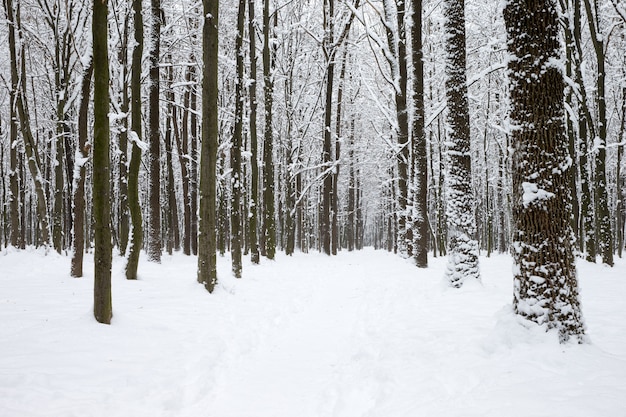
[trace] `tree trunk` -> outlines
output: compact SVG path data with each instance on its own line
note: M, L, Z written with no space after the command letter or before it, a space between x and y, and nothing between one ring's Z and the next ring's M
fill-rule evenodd
M422 0L413 0L412 17L413 25L411 29L412 41L413 75L413 92L414 114L412 124L412 151L413 199L414 210L413 219L413 254L417 268L424 268L428 267L428 237L429 233L427 200L428 194L428 165L426 147L426 138L424 130L424 95L422 37L421 33L422 27Z
M264 208L263 225L263 230L265 246L265 256L271 260L275 258L275 246L276 232L274 206L274 175L273 152L273 118L272 114L273 100L273 89L272 60L270 52L270 19L269 8L270 0L264 0L263 21L263 67L265 110L265 127L263 153L263 204Z
M9 133L10 137L9 158L10 169L8 174L9 178L9 201L10 243L13 247L18 248L20 240L19 181L19 176L17 152L18 136L18 128L16 108L16 100L18 93L18 86L19 80L17 66L17 55L15 33L14 21L12 0L5 0L4 3L7 19L9 23L8 28L9 47L11 71L10 108L10 124Z
M204 21L202 42L203 50L202 109L202 141L200 167L200 205L198 247L198 281L203 284L208 291L212 292L217 282L216 261L216 165L218 141L218 21L219 0L203 0Z
M160 85L159 57L160 49L161 9L160 0L151 0L151 14L152 18L151 35L151 49L149 55L150 68L149 73L149 138L150 147L149 154L149 215L148 238L148 260L153 262L160 263L162 250L161 231L160 173L160 105L159 101Z
M127 81L128 79L128 31L130 15L128 11L125 17L121 50L119 54L122 67L122 98L121 111L127 116L122 119L122 130L119 135L119 149L120 153L119 166L119 235L119 252L121 256L125 256L128 244L129 235L128 190L128 113L130 109L130 100Z
M249 211L249 227L251 262L257 264L260 262L258 239L257 235L258 225L259 172L258 163L257 117L257 100L256 96L257 74L256 41L255 10L255 0L249 0L248 7L249 52L250 56L249 94L250 98L249 120L251 159L251 185Z
M608 203L608 198L606 172L606 152L607 126L605 84L605 57L603 35L599 29L599 21L597 7L597 3L594 2L595 13L592 9L590 0L583 0L587 15L589 27L597 61L596 86L596 97L598 109L598 135L594 140L595 168L595 184L594 188L596 207L596 213L598 248L604 264L613 266L613 240Z
M40 240L44 246L50 245L50 235L47 197L45 192L41 167L42 167L37 148L37 144L31 130L30 122L30 118L25 100L26 98L26 73L24 40L19 35L21 28L20 8L19 3L14 13L13 5L11 0L6 0L7 16L9 23L9 32L14 34L10 37L9 42L11 65L11 75L12 85L19 85L15 93L15 105L19 119L29 170L34 182L37 208L37 218L39 222L41 231ZM21 44L21 56L20 69L22 82L19 82L18 72L17 51L17 43ZM18 32L18 39L15 38L15 28Z
M95 242L94 259L95 269L94 300L94 315L97 321L101 323L109 324L112 316L111 289L111 276L112 250L110 220L109 168L110 162L109 152L110 138L108 112L109 114L109 75L108 52L108 30L107 26L108 12L107 0L94 0L93 7L93 23L92 27L93 41L94 87L94 136L93 159L93 201Z
M564 81L558 65L552 63L560 58L558 15L553 0L510 0L503 11L508 38L508 49L512 57L508 65L511 100L510 121L515 128L511 133L513 153L513 217L515 228L513 240L514 276L514 312L531 321L557 330L562 343L572 338L580 342L584 340L584 328L578 295L578 287L574 255L574 238L570 221L571 212L570 169L568 146L565 133L564 98Z
M145 145L142 141L141 106L141 65L143 50L143 21L141 0L133 0L134 20L134 36L135 40L132 58L131 85L131 136L132 148L128 176L128 200L132 226L131 243L125 273L127 279L137 279L137 271L139 258L143 240L143 222L139 196L138 181L142 150Z
M71 263L71 276L76 277L83 277L83 256L85 248L85 189L86 165L89 155L90 147L87 143L88 137L88 115L90 99L91 81L93 73L93 59L91 59L87 67L84 71L81 86L81 100L79 108L78 123L78 140L74 170L73 181L75 182L73 199L74 213L73 242L74 248Z
M231 233L232 239L231 244L232 270L235 277L241 278L242 272L242 249L241 210L242 178L241 157L243 126L244 83L243 40L246 0L239 0L237 26L237 31L235 43L236 63L236 69L237 77L235 89L235 115L233 141L231 149L231 184L232 188L231 195Z
M459 288L466 279L481 280L478 262L479 248L475 237L476 227L474 212L475 203L472 188L470 142L469 108L467 98L466 66L465 11L464 0L445 0L445 5L446 57L446 90L448 110L448 134L446 156L447 162L446 181L448 232L448 262L445 275L451 286Z

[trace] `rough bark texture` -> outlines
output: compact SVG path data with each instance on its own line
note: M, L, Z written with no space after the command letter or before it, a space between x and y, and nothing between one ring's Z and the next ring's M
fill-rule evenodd
M394 91L396 110L398 152L397 156L398 192L398 229L397 244L399 253L404 256L412 255L412 232L409 227L407 208L408 204L410 151L409 138L409 123L407 107L407 63L406 40L405 11L405 3L402 1L398 3L396 13L397 33L394 33L390 24L386 24L386 33L388 46L395 58L390 64L395 82ZM393 13L391 0L384 0L384 14L386 22L392 18Z
M595 181L594 188L596 207L597 237L598 249L604 264L613 266L613 239L608 201L608 197L606 173L607 116L606 111L605 82L605 56L603 36L599 29L599 23L597 5L594 0L594 12L591 7L591 0L584 0L592 42L594 47L597 62L596 81L596 91L598 135L594 139L595 171Z
M94 315L97 321L101 323L109 324L112 316L111 287L112 244L111 239L110 216L111 211L110 202L110 174L109 170L110 160L110 138L108 114L109 110L109 79L107 18L108 12L107 0L94 0L93 7L93 23L92 27L93 39L94 85L94 125L93 170L93 208L95 245L94 254L95 276L94 291Z
M237 79L235 89L235 123L231 151L231 243L232 271L235 277L240 278L242 274L242 243L241 210L242 180L241 157L243 122L244 88L243 35L244 29L246 0L239 0L237 26L237 31L235 43L236 53L236 67Z
M249 234L251 262L256 264L260 261L257 231L258 225L258 212L259 184L258 151L257 128L257 102L256 93L257 71L256 46L255 7L255 0L249 0L248 8L249 20L248 18L249 40L250 54L249 95L250 99L249 120L251 159L251 194L249 208Z
M90 99L91 80L93 73L93 60L90 61L83 75L81 89L81 99L78 118L78 144L76 152L77 156L75 166L74 180L75 182L73 199L74 213L73 243L74 247L71 263L71 276L76 277L83 277L83 258L85 243L85 188L86 164L90 149L87 144L88 134L88 114Z
M149 84L149 141L150 145L149 156L149 215L148 238L148 261L160 263L162 250L161 233L160 168L160 105L159 101L160 85L159 57L160 51L160 41L161 13L160 0L151 0L151 13L152 17L151 42L149 58L150 63Z
M142 150L140 146L142 134L141 121L141 63L143 51L143 21L141 0L133 0L134 22L134 35L135 41L132 58L131 87L131 124L132 148L128 176L128 202L132 226L131 243L125 273L127 279L136 279L139 258L143 240L143 221L139 197L138 180Z
M466 279L481 279L478 263L479 247L475 237L476 225L474 213L475 201L472 188L470 142L469 108L467 97L466 68L466 52L464 0L445 0L446 60L446 89L448 112L447 121L448 137L446 155L447 160L446 181L446 193L447 197L446 214L448 222L448 261L445 275L451 286L460 287Z
M202 141L200 167L200 202L198 248L198 281L203 284L208 291L212 292L217 282L216 261L216 167L218 140L218 21L219 0L203 0L204 21L202 38L203 52L202 105Z
M262 54L263 60L264 93L265 103L265 128L263 152L263 204L264 208L263 225L265 256L269 259L274 259L276 243L275 244L276 234L274 200L274 175L273 152L273 118L272 114L273 100L273 81L271 71L270 36L270 19L269 8L270 0L264 0L263 23L263 37L264 41Z
M508 37L508 47L511 57L508 67L511 101L510 121L512 126L511 136L513 149L513 219L515 228L513 236L514 282L514 312L549 329L556 329L562 342L572 338L583 342L584 326L579 302L574 253L574 238L571 226L571 197L569 175L571 163L565 131L563 75L560 71L558 14L553 0L510 0L503 11Z
M426 147L426 138L424 130L424 89L422 39L422 17L422 0L413 0L412 15L412 31L413 83L413 93L414 113L412 123L412 170L413 182L412 186L413 212L412 218L413 238L413 255L417 266L425 269L428 265L428 239L429 233L427 200L428 194L428 165ZM463 62L465 56L463 48Z

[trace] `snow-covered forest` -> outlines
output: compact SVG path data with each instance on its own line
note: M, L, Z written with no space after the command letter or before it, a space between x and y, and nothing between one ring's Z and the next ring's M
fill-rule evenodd
M626 194L623 153L626 142L626 0L93 0L3 0L0 38L0 264L0 334L6 345L0 349L0 415L225 415L398 416L429 412L438 415L540 415L541 406L559 402L559 415L619 415L626 407L626 374L624 297Z

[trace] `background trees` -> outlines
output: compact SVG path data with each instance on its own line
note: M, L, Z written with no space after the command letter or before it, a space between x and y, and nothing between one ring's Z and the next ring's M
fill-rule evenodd
M216 176L204 193L215 193L216 203L200 220L215 215L214 227L221 252L237 252L239 234L242 254L259 263L261 253L271 259L275 250L321 250L330 254L371 245L414 257L418 266L428 266L428 256L442 256L455 235L449 224L451 163L445 158L453 139L451 117L459 114L446 98L446 12L440 2L387 0L341 2L326 0L283 2L269 0L221 5L216 35L219 63L209 60L218 88L211 112L211 142L200 135L204 128L201 78L208 72L202 58L204 13L196 2L167 0L122 2L111 0L107 34L109 42L110 168L111 240L128 259L127 277L137 278L137 260L144 241L151 247L151 259L161 257L162 248L176 250L176 238L187 256L203 251L198 232L199 175ZM1 167L9 174L1 183L0 241L4 246L49 245L62 252L74 247L77 232L91 251L94 241L94 192L85 187L85 208L72 208L76 186L74 172L83 172L86 185L94 182L94 165L84 147L94 145L94 100L81 102L90 46L91 9L77 7L75 0L5 0L1 46L7 53L0 64ZM577 250L592 261L598 251L605 263L623 248L624 209L623 152L625 25L620 2L562 0L559 35L565 40L566 131L573 168L569 187L574 189L571 224L577 235ZM508 251L515 226L512 215L511 132L506 116L509 104L505 72L506 44L504 22L494 2L480 1L465 4L466 51L465 79L469 124L463 152L470 186L461 191L475 202L462 210L476 226L466 233L485 254ZM214 168L199 165L210 143ZM143 55L143 27L150 35ZM84 214L84 230L74 223Z

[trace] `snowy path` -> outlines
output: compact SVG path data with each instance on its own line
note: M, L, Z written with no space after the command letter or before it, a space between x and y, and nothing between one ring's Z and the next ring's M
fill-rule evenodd
M580 262L583 309L592 345L560 347L551 336L537 329L529 330L516 323L506 308L511 299L510 259L506 255L482 260L483 285L471 283L458 291L441 285L445 259L430 259L430 269L418 270L408 261L380 251L367 250L329 258L320 254L281 256L274 262L263 262L259 267L245 263L243 280L230 277L228 259L219 258L220 285L210 296L195 280L195 258L181 256L165 257L162 265L140 263L140 281L130 282L123 278L123 259L115 258L113 274L114 319L111 326L97 325L91 317L91 257L87 257L87 276L80 280L68 278L69 258L51 254L44 257L39 252L0 253L0 417L129 417L394 417L431 415L439 417L623 416L626 409L626 313L622 303L626 295L626 261L620 259L615 269Z

